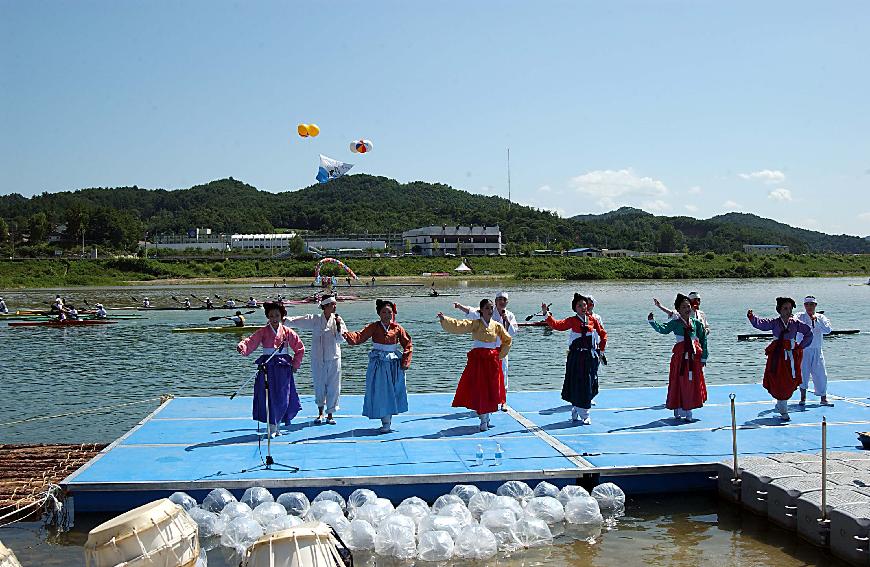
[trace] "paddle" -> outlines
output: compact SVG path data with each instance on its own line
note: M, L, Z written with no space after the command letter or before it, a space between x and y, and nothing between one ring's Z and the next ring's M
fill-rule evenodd
M235 316L214 316L207 319L211 322L213 322L222 319L230 319ZM257 311L248 311L244 313L243 314L243 315L247 315L255 313Z
M219 299L222 299L222 296L216 293L215 292L214 296Z
M542 311L539 311L535 313L526 317L524 321L529 321L533 318L540 315L544 315ZM551 303L547 305L547 309L549 310L550 306L551 308L552 303Z
M176 302L181 303L181 302L176 296L172 295L171 298L173 300Z

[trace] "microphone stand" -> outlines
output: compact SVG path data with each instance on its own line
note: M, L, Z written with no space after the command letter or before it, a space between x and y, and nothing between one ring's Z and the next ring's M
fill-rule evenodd
M273 358L282 351L286 343L282 343L279 348L276 348L270 356L263 362L258 365L258 370L254 377L261 372L263 373L264 382L267 431L267 454L263 464L246 470L246 472L260 469L271 470L276 466L284 470L291 472L297 472L301 469L295 466L276 463L273 458L271 452L271 437L272 439L270 412L269 380L267 367ZM244 382L236 392L229 397L233 399L239 392L250 380ZM276 430L279 424L276 422Z

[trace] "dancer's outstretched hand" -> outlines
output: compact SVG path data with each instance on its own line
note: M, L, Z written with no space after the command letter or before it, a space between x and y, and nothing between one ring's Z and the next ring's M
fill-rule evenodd
M747 318L752 319L754 316L753 310L751 309L750 308L747 312Z
M443 313L439 311L437 314L437 318L440 320L442 320L444 319L444 315Z
M648 321L653 321L654 319L654 314L651 312L650 312L647 317Z
M661 308L661 304L659 300L657 298L653 298L653 301L656 307Z

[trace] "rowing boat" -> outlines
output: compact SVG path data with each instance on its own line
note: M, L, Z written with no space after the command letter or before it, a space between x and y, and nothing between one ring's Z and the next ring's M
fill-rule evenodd
M237 333L252 332L261 327L256 325L238 326L232 325L230 326L195 327L177 328L173 328L170 332L177 333L204 333L208 332Z
M429 298L452 297L459 297L461 294L439 293L436 295L429 294L423 295L415 295L409 297L422 298Z
M81 319L73 320L70 319L62 321L38 321L16 322L11 322L7 325L11 327L71 327L97 325L115 324L115 321L113 321L102 319Z
M353 284L339 283L331 287L335 288L339 287L350 288L392 287L422 287L427 284L421 283L374 283L376 284L367 283ZM281 284L283 285L252 285L249 287L256 289L319 289L323 286L307 284L291 285Z
M537 321L535 322L520 322L519 321L518 326L523 327L548 327L546 321Z
M744 341L752 339L756 339L773 338L773 335L769 333L757 333L753 334L738 334L737 337L738 341ZM835 330L825 336L836 335L852 335L857 334L861 331L857 329L852 329L848 330Z
M304 304L319 303L321 299L320 297L308 297L300 299L285 300L283 305L299 305ZM358 296L339 296L335 299L339 302L360 300L360 297Z

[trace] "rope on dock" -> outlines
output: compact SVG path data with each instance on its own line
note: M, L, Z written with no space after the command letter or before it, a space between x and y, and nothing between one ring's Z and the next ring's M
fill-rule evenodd
M101 413L124 407L158 401L156 402L164 403L168 395L164 395L159 397L153 397L135 401L106 406L101 406L60 414L45 416L43 415L30 417L3 423L0 423L0 427L3 427L36 421L54 419L79 415L94 413Z

